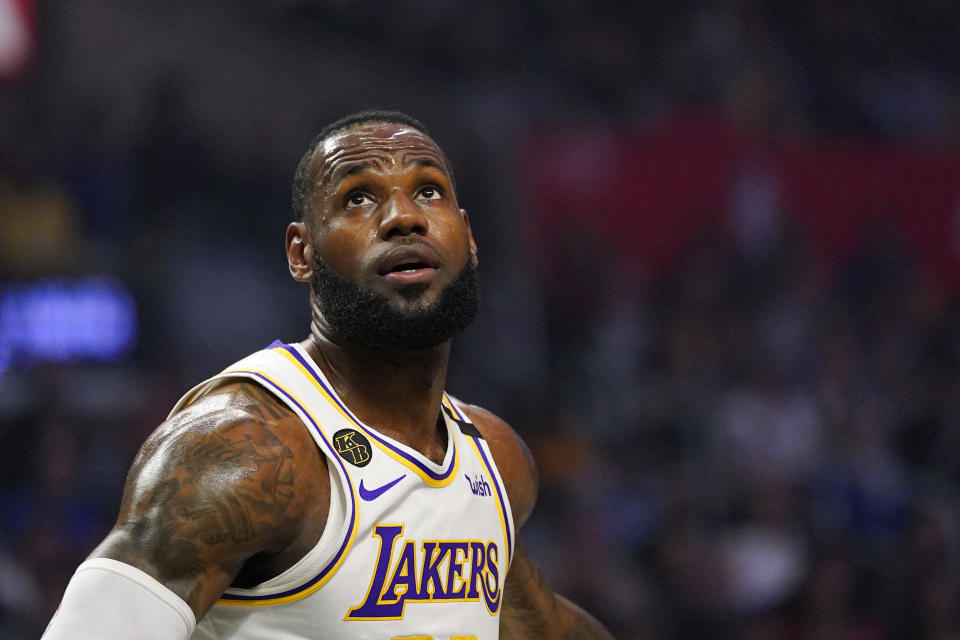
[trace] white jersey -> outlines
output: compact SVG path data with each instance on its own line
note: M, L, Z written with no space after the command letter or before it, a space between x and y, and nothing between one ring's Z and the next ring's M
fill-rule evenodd
M293 566L274 578L248 589L229 588L201 621L192 637L201 639L286 640L304 639L369 640L415 639L455 640L496 640L505 579L513 551L514 529L506 491L486 441L445 393L442 411L448 434L446 455L441 465L359 421L341 399L303 348L276 342L244 359L194 389L178 402L171 414L184 408L215 382L227 378L249 378L269 390L299 416L327 459L331 486L329 517L318 543Z

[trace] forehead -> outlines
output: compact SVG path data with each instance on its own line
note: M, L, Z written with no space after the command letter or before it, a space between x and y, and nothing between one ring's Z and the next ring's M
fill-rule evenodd
M444 156L436 143L424 133L408 125L395 123L364 123L330 135L319 146L313 161L316 167L315 174L321 184L328 184L339 173L338 169L348 168L354 164L372 162L387 165L406 162L416 159L430 159L449 172Z

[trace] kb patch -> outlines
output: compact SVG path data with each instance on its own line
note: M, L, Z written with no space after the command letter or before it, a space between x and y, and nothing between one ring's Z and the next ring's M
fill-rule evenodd
M361 468L370 462L372 455L372 450L370 442L364 435L353 429L342 429L334 434L333 439L333 445L336 451L344 460L353 465Z

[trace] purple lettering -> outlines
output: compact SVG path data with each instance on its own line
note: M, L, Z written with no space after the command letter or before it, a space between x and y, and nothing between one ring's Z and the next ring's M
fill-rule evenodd
M375 525L373 534L379 541L380 546L369 589L362 603L349 610L345 618L350 620L402 619L406 602L434 602L447 600L478 601L482 598L491 614L497 613L502 603L502 590L499 578L498 558L499 550L494 540L487 543L466 540L422 541L421 546L423 557L419 558L416 540L405 540L396 552L395 547L404 530L403 525ZM446 569L440 569L446 563Z
M457 542L441 542L441 545L449 549L450 557L447 574L446 591L444 595L444 599L461 599L465 597L467 585L466 581L462 579L463 566L468 550L468 543L464 541ZM461 584L460 587L454 590L455 580L460 580Z
M482 542L475 541L470 543L471 546L472 558L470 580L470 587L466 597L469 599L479 598L480 590L478 586L478 581L483 581L483 569L486 557L485 547Z
M438 544L435 542L424 541L422 545L424 553L422 574L421 579L421 586L417 596L417 600L428 600L434 597L442 597L444 593L443 586L439 571L439 565L443 562L445 555L449 550L438 549Z
M393 601L401 602L409 596L416 597L417 591L416 560L414 541L407 541L404 545L399 561L389 584L380 601L381 605Z
M403 598L391 605L379 605L378 601L382 592L393 551L393 543L403 530L403 525L377 525L374 529L374 535L380 538L380 548L374 575L369 592L361 605L350 610L346 617L355 619L370 618L396 617L402 615L403 607Z
M487 546L487 571L482 582L484 599L489 613L496 613L500 606L501 594L499 582L499 572L497 564L498 554L498 550L497 546L494 542L490 542Z

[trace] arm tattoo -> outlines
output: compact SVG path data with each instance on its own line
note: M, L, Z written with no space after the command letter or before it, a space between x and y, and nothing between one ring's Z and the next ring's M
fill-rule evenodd
M501 636L504 640L539 639L549 637L550 616L551 610L547 596L551 595L547 589L539 572L522 545L518 544L505 585L504 605L501 614Z
M265 420L279 420L292 414L286 406L280 405L278 400L271 394L257 384L248 384L243 387L246 394L257 402L247 404L246 408L253 411L258 415Z
M131 534L133 555L147 558L162 579L179 580L198 578L218 564L213 559L237 557L236 565L254 553L282 547L297 529L291 507L294 499L294 453L274 433L269 425L294 414L253 385L242 385L230 405L241 408L216 411L194 419L184 428L160 437L148 453L137 460L128 482L129 496L125 498L121 525L127 526ZM137 496L136 485L142 483L153 487Z

